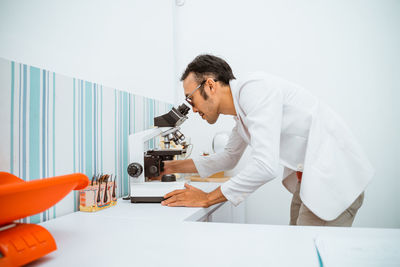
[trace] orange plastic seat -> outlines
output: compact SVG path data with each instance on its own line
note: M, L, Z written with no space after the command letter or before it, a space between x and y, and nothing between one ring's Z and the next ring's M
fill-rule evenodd
M54 205L68 194L72 190L79 190L84 188L88 185L89 181L86 175L79 173L48 178L35 180L26 182L14 175L6 172L0 172L0 225L11 222L18 219L33 215L46 210Z
M84 188L88 185L89 181L86 175L79 173L29 181L25 181L12 174L5 172L0 172L0 266L17 266L26 264L49 253L57 248L54 240L50 233L42 226L30 224L10 224L15 220L30 216L46 210L54 205L68 194L72 190L79 190Z

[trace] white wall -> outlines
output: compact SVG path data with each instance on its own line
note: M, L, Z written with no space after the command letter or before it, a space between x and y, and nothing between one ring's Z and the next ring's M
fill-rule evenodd
M43 68L65 75L90 81L114 88L172 103L175 101L173 86L173 21L172 17L174 2L162 0L142 1L118 1L96 0L82 1L76 0L62 1L40 0L33 1L25 0L1 0L0 5L0 57Z
M183 90L178 78L188 63L200 53L211 53L223 57L230 63L235 75L239 77L246 72L262 70L276 74L307 88L339 113L352 128L376 169L376 175L366 192L365 202L355 222L354 226L373 227L400 227L399 197L400 179L398 153L400 146L398 139L400 135L400 109L397 102L400 98L400 28L400 2L387 0L351 1L317 1L313 0L291 1L236 1L186 0L183 6L175 8L175 25L176 77L177 103L183 99ZM280 181L276 180L262 187L247 200L247 223L287 224L289 220L289 205L291 195L284 190ZM231 119L224 119L211 126L204 122L196 115L184 124L184 133L191 136L193 141L197 146L196 153L209 149L211 138L215 132L232 128L233 124Z

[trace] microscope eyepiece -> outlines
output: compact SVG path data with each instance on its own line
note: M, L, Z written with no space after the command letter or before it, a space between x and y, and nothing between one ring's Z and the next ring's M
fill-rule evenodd
M181 104L177 109L173 106L172 110L165 114L154 118L154 126L161 127L176 127L180 125L187 119L187 115L190 109L189 107L184 104Z
M184 104L181 104L178 108L178 110L181 114L186 116L188 113L190 109L190 108L183 103Z

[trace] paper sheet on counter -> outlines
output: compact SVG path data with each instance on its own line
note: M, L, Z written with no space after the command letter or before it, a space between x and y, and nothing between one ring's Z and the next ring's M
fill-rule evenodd
M391 238L367 237L337 237L333 235L320 235L315 240L315 245L320 258L321 266L328 267L338 266L343 267L363 267L400 266L400 240L396 237Z

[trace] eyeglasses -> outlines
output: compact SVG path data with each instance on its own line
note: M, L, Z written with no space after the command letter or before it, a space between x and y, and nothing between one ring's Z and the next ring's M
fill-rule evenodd
M185 98L186 102L187 102L193 107L194 107L193 100L192 101L192 96L198 89L204 85L207 80L205 80L203 81ZM214 82L216 82L219 80L213 79Z

